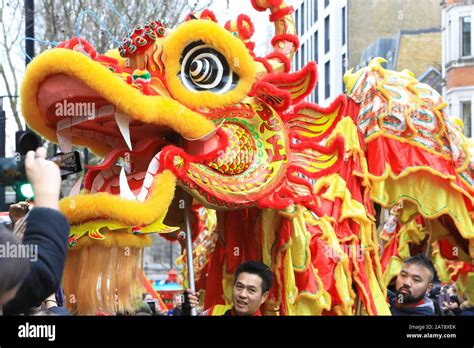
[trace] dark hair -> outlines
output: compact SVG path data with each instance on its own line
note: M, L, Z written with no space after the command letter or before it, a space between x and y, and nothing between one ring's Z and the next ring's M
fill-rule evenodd
M242 273L248 273L258 275L262 280L262 293L264 293L270 289L272 285L274 276L272 270L268 266L261 262L257 261L253 261L249 260L251 261L246 261L240 264L236 271L234 275L234 284L238 277Z
M409 265L414 264L425 267L429 270L431 274L430 281L431 283L434 279L435 275L435 270L432 262L423 254L417 254L406 259L403 263L405 265Z
M8 253L0 257L0 298L8 291L13 289L20 284L25 279L29 272L30 266L30 260L26 258L19 258L7 257ZM15 236L3 226L0 226L0 247L7 250L9 246L15 245L17 246L21 245L17 237Z

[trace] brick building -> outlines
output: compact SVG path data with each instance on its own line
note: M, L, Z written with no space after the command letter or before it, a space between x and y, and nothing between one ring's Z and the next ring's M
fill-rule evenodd
M474 100L474 63L472 23L472 19L474 16L474 1L470 0L444 0L442 4L443 50L443 67L442 71L445 84L443 90L443 95L449 104L448 114L461 118L464 122L464 131L467 137L471 137L474 130L472 120Z
M307 99L325 106L345 90L342 82L344 73L348 68L365 66L374 57L381 56L389 59L388 68L400 70L407 68L413 71L423 82L427 82L441 91L441 11L440 0L290 0L289 2L295 9L295 21L301 45L294 58L293 69L298 70L310 61L316 61L318 65L318 84L315 90Z

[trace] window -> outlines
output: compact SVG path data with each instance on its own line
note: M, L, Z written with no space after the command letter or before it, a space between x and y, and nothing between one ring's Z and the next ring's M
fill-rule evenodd
M329 5L330 1L331 0L325 0L324 2L324 6L327 7Z
M342 45L345 45L346 43L346 9L344 6L342 9Z
M311 20L311 15L312 9L311 2L310 2L306 11L306 26L308 31L311 26L312 21Z
M317 0L314 4L313 9L313 23L316 23L318 20L318 3Z
M294 61L295 69L294 69L295 71L299 70L300 53L300 50L297 50L295 56Z
M471 137L471 116L472 118L471 111L471 102L469 101L464 101L466 102L461 102L461 118L464 123L464 133L466 137Z
M306 48L304 43L301 47L301 60L300 67L303 67L306 63L307 59L306 61Z
M445 41L446 47L445 51L446 57L446 61L448 62L452 60L452 50L451 46L452 36L452 22L453 21L449 20L448 25L448 31L446 39L445 37L446 43Z
M295 26L298 31L300 25L299 22L299 16L300 12L298 8L295 12Z
M305 13L306 15L305 7L305 3L303 2L301 7L300 22L300 35L302 36L305 32L304 23L305 25Z
M330 96L330 61L329 61L325 63L325 99L328 99Z
M330 49L329 35L330 21L329 17L328 15L325 19L324 27L325 43L325 53L328 53Z
M461 26L462 44L461 42L462 48L462 56L470 56L471 54L471 17L467 16L469 17L462 17L461 20Z
M342 74L344 77L344 73L346 72L346 55L345 52L342 56ZM345 85L343 79L342 80L342 91L346 90L345 89Z
M319 47L318 49L319 42L318 35L318 31L316 31L313 36L313 43L314 55L314 59L317 63L319 60L319 55L318 57L319 51Z

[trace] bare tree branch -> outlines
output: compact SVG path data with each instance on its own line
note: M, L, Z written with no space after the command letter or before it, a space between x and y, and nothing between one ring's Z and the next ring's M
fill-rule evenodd
M17 98L19 86L17 73L17 69L14 63L13 57L15 50L14 48L18 45L21 32L21 24L24 17L22 13L23 12L19 2L12 2L8 1L5 5L5 0L2 0L1 11L2 15L1 26L2 35L0 45L2 49L2 57L0 65L0 73L6 89L11 109L18 127L19 129L23 129L18 109L18 98ZM12 23L7 23L4 18L6 6L10 9L9 15L16 20ZM6 60L6 66L4 63Z

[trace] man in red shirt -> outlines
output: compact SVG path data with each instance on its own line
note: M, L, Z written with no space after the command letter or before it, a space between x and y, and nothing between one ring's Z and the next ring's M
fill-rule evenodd
M269 295L269 291L273 282L273 273L270 268L261 262L253 261L244 261L237 269L234 276L234 281L232 299L233 304L227 305L215 305L201 313L200 315L219 316L219 315L242 316L261 316L259 308L265 302ZM188 288L187 293L191 307L197 308L198 304L198 293L193 293Z

